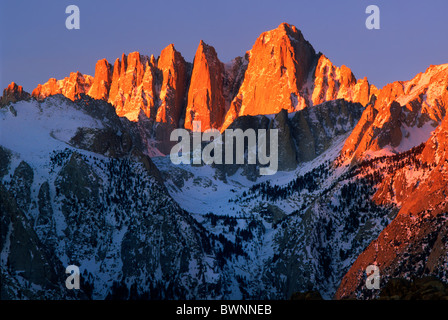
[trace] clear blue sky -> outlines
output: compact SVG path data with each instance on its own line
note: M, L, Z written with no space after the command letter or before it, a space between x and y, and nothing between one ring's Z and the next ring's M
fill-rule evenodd
M221 60L227 62L249 50L262 32L276 28L281 22L287 22L296 26L317 51L321 51L338 66L344 64L351 68L357 79L367 76L370 82L380 87L395 80L408 80L432 64L448 63L448 0L415 1L411 0L315 0L275 0L228 0L224 1L204 0L141 1L93 0L85 1L67 0L12 1L0 0L1 63L0 68L1 89L14 80L29 92L40 83L45 83L51 76L60 79L75 71L93 75L96 61L105 58L112 62L123 53L139 51L143 54L158 56L164 47L172 42L188 61L192 62L200 39L215 47ZM365 26L365 8L371 4L378 5L381 11L381 30L367 30ZM66 15L65 7L74 3L81 9L81 30L66 30L65 25Z

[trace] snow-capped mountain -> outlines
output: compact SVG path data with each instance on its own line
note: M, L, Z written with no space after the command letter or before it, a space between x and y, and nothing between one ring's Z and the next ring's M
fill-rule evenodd
M228 244L210 235L168 195L157 170L148 156L142 153L139 139L132 123L116 115L113 107L106 102L87 98L73 102L62 96L52 96L41 102L35 100L19 102L1 109L2 144L1 148L2 170L1 193L2 229L2 284L2 297L11 298L64 298L65 266L73 264L80 267L83 283L82 297L101 299L118 295L124 287L131 289L133 295L152 298L204 298L218 296L225 288L225 282L215 293L207 289L218 283L223 274L216 264L216 252Z
M378 190L374 196L375 202L396 202L400 208L397 216L368 247L357 259L343 279L337 293L336 298L356 297L361 298L371 297L373 293L365 289L363 283L365 276L363 272L368 264L375 264L381 269L382 281L386 282L391 278L402 278L411 279L426 276L434 276L447 283L448 277L448 244L447 240L448 212L447 190L448 186L447 159L447 139L448 119L446 118L431 136L426 143L410 152L399 154L401 165L396 166L393 171L385 175L385 179L379 184ZM378 162L377 166L384 166Z
M319 113L335 120L327 124L326 133L333 127L333 135L324 139L316 133L315 140L327 141L327 154L319 149L320 158L313 165L321 163L318 168L308 165L293 172L282 172L273 180L251 180L239 172L224 177L217 167L174 166L167 157L155 157L153 162L143 151L145 147L137 124L117 116L111 104L85 96L73 102L59 94L46 98L43 102L33 99L10 104L1 109L2 147L2 235L2 273L7 283L4 294L10 298L64 298L64 266L74 264L80 266L85 290L79 295L70 297L102 299L123 297L174 298L281 298L305 287L302 281L285 274L289 288L285 290L283 281L270 279L272 264L289 263L277 258L279 245L298 245L282 239L285 226L295 221L299 226L302 219L295 208L305 206L299 194L317 200L324 185L329 186L335 177L327 173L330 160L335 157L345 137L361 114L361 106L347 104L342 100L327 103L302 116L295 114L285 119L293 124L306 118L313 132L326 132L316 120ZM283 205L276 199L265 199L264 186L278 180L281 185L300 180L305 173L323 177L313 188L291 193L288 205ZM340 125L341 108L354 115L352 123ZM305 258L313 265L314 255ZM23 237L33 239L22 245ZM22 287L35 288L23 292ZM18 231L26 229L26 236Z

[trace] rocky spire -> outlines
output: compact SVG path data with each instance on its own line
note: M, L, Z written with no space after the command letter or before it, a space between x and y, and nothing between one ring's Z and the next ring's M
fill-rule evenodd
M23 90L22 86L18 85L14 82L12 82L3 90L3 94L0 100L0 107L2 107L6 105L10 102L15 102L21 100L27 99L31 96L28 92L24 91Z

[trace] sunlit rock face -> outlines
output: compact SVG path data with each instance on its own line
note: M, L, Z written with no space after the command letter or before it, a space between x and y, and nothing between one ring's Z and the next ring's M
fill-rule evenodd
M61 80L57 80L54 78L49 79L46 83L42 85L40 84L33 90L31 95L37 99L42 100L49 96L57 94L62 94L68 98L73 100L81 94L88 92L94 80L93 76L87 75L82 75L79 71L70 73L70 76L65 78Z

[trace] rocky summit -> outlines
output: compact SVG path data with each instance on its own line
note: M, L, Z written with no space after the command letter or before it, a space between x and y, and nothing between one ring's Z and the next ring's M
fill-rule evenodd
M432 65L408 81L396 81L378 89L365 78L356 79L349 66L335 66L325 54L316 51L297 27L283 22L275 29L260 34L250 50L228 62L222 62L212 45L200 40L193 61L188 63L172 43L157 56L134 52L123 54L112 63L103 58L96 63L94 76L73 72L62 80L51 78L28 94L14 81L4 90L0 105L0 203L1 299L304 299L446 299L448 277L447 191L448 135L448 64ZM170 133L179 128L190 138L198 135L194 122L201 121L200 131L254 132L276 130L279 150L272 150L271 141L253 148L243 136L240 163L173 163L169 154L178 141L171 141ZM278 156L278 170L273 175L259 175L263 162L248 163L250 153L263 149ZM80 290L68 290L65 284L69 264L80 268ZM369 289L367 269L372 265L379 269L379 287ZM203 149L213 147L215 140L196 143Z
M103 58L97 62L94 77L77 72L62 80L51 79L46 83L33 90L32 96L41 99L56 94L62 94L73 101L80 93L109 102L116 108L117 114L136 122L141 120L140 113L150 120L150 130L157 142L154 146L163 154L168 154L172 144L169 140L169 133L175 128L185 128L191 130L193 121L201 121L201 130L213 129L224 130L239 116L276 114L283 109L292 112L333 100L341 99L366 105L378 90L365 79L357 80L347 66L336 67L322 53L316 53L313 47L296 27L283 22L278 28L261 34L250 51L226 64L220 61L216 50L210 45L201 40L197 49L193 63L188 63L172 44L163 49L158 58L135 52L124 54L112 64Z

